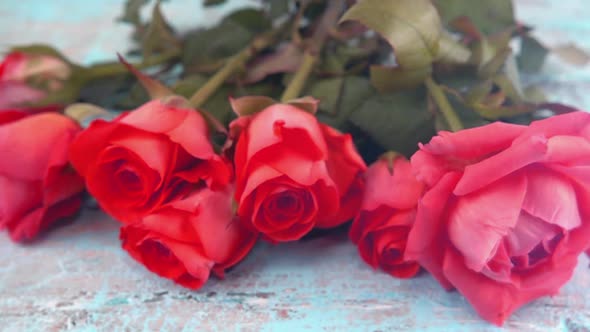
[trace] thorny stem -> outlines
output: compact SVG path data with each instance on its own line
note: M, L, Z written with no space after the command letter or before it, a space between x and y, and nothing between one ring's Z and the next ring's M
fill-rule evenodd
M255 55L262 50L272 45L283 32L284 27L279 28L259 36L252 41L250 45L228 60L223 67L216 72L189 100L189 104L193 107L197 108L203 105L219 88L225 81L235 73L243 69L247 62Z
M337 23L340 16L345 6L345 0L333 0L328 2L327 7L322 15L321 20L311 39L308 44L303 57L303 61L280 98L282 102L286 102L300 96L306 82L319 58L322 48L334 27Z
M455 132L464 129L464 127L460 119L450 104L442 89L438 86L431 77L428 77L425 82L427 88L430 94L434 100L445 119L451 130L451 131Z

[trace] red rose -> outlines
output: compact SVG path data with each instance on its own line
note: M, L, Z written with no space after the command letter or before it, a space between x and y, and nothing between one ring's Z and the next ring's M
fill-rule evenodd
M241 117L232 124L232 132L240 132L235 148L236 190L235 198L239 205L238 213L242 219L252 227L264 234L266 238L276 242L296 240L302 237L315 227L325 228L339 225L354 217L360 206L363 188L362 173L367 168L355 149L350 135L344 135L329 127L319 123L314 115L290 105L275 104L249 117Z
M244 258L254 245L257 237L255 233L245 228L236 220L232 211L232 194L229 189L214 191L205 188L196 191L185 198L173 201L160 207L145 217L138 223L125 225L121 230L122 247L136 260L147 267L146 268L162 277L174 280L178 284L194 289L200 288L208 279L211 271L222 278L225 269L234 265Z
M5 108L11 108L24 104L37 102L45 98L48 93L58 91L63 85L63 81L67 80L71 74L71 68L66 62L56 56L46 55L29 54L21 52L13 52L8 54L0 64L0 109Z
M216 154L209 140L207 124L201 115L196 111L184 106L184 100L178 97L149 102L133 112L127 112L112 121L96 120L75 139L70 150L70 156L73 166L84 176L88 190L97 200L103 209L121 222L127 223L136 221L159 205L191 190L196 186L207 186L213 188L221 188L229 182L232 170L227 166L227 162Z
M415 225L410 234L406 250L406 258L416 260L434 275L445 288L457 288L484 318L499 325L514 311L526 303L542 296L556 294L561 286L570 279L579 255L588 248L590 234L590 114L576 112L531 123L530 127L502 123L498 123L454 133L442 132L412 157L412 165L420 180L424 180L429 188L419 203Z
M67 153L69 145L81 128L71 119L55 113L45 113L28 116L26 112L12 111L0 112L0 194L0 229L6 228L14 241L23 241L30 240L57 220L75 214L81 205L80 193L84 190L83 181L68 165Z
M380 268L394 277L403 278L409 278L415 276L420 268L416 262L403 260L408 235L415 219L417 202L425 186L414 178L409 161L403 157L385 156L370 166L366 173L367 183L361 210L353 222L350 231L350 238L358 247L359 253L365 262L374 268Z

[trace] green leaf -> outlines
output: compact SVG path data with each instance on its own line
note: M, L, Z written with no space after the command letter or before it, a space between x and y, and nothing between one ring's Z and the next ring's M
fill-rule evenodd
M517 59L519 69L524 72L529 73L535 73L539 71L543 65L546 57L548 53L548 49L543 46L538 40L533 37L529 35L521 36L521 49Z
M306 96L294 99L288 101L287 104L291 105L315 115L317 112L320 101L317 99L311 96Z
M152 13L152 19L148 25L146 30L142 37L141 43L142 53L144 58L148 58L155 53L156 53L180 49L180 42L176 37L171 27L167 22L162 13L160 7L160 2L158 1L154 6Z
M364 0L358 2L345 13L341 21L353 20L358 21L381 35L393 47L397 64L403 71L418 72L424 74L424 79L430 72L430 67L438 52L442 26L436 9L429 0Z
M360 67L364 68L368 62L368 58L371 54L372 50L352 45L340 44L335 47L335 49L331 49L324 52L319 68L316 70L323 75L344 75L354 71L358 71Z
M172 88L175 94L181 95L186 98L190 98L197 90L207 82L207 77L203 75L191 75L177 82Z
M330 78L318 80L312 83L307 90L306 94L312 95L320 100L319 109L320 112L334 115L338 113L338 103L344 83L344 78L340 77Z
M272 105L277 103L277 101L269 97L263 96L243 96L245 97L233 98L229 99L232 109L237 115L242 116L246 116L251 115L260 111Z
M524 90L524 95L527 102L536 103L543 103L547 102L547 99L545 93L541 87L534 85L533 85L526 87Z
M454 39L452 35L443 30L439 44L439 50L436 58L436 62L447 64L463 64L468 63L471 57L471 50L461 43Z
M320 100L318 118L322 122L344 131L348 131L348 120L351 113L355 110L370 96L376 93L371 87L367 78L360 76L348 76L346 77L325 79L318 81L310 86L307 93L314 96Z
M228 16L224 18L224 21L231 21L236 23L247 29L249 31L255 33L261 33L266 31L272 28L272 22L265 16L265 12L257 9L247 8L236 11L232 13Z
M421 67L414 70L406 70L399 67L391 67L376 65L370 66L370 77L372 86L382 93L393 92L402 89L414 88L422 83L425 77L429 76L431 72L431 67Z
M447 94L449 102L455 111L461 122L465 128L472 128L481 126L491 122L483 118L476 112L470 107L456 98ZM446 122L442 116L436 116L437 124L437 130L450 130Z
M446 24L459 17L466 16L470 18L471 22L485 35L499 31L507 27L515 24L514 12L512 0L488 0L484 1L464 0L436 0L436 6L439 10L441 17Z
M401 92L383 95L373 95L351 114L350 121L368 135L384 149L398 151L406 155L410 155L417 150L419 142L426 142L435 135L433 114L427 110L426 93L423 89L410 92Z
M264 31L270 28L270 22L264 15L262 11L251 9L244 9L235 12L225 18L216 26L210 29L198 30L188 34L185 39L185 46L183 50L182 60L186 71L189 73L210 72L217 70L224 60L234 55L247 46L251 41L260 31Z
M124 13L118 19L119 21L129 23L134 25L137 27L142 25L140 13L141 8L151 0L127 0L125 3Z
M496 53L488 62L487 62L480 67L478 71L478 75L482 78L489 78L498 73L505 63L508 58L512 53L511 49L506 48Z
M290 12L292 0L266 0L267 6L267 12L269 17L274 20L275 19L287 14Z
M60 52L51 46L44 44L31 44L27 45L21 45L13 47L9 50L12 52L20 52L33 55L46 55L58 58L71 66L79 67L75 65L67 58Z
M222 4L226 2L228 0L204 0L204 3L203 3L205 7L214 6Z

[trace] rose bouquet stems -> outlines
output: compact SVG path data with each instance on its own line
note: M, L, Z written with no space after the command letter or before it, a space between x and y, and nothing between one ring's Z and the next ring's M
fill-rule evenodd
M317 229L330 229L351 222L349 236L365 263L396 278L412 278L425 269L447 290L458 290L484 319L500 326L517 308L540 297L553 295L570 279L579 256L590 248L590 115L540 97L533 87L523 87L518 70L536 70L539 65L528 62L534 54L542 58L547 50L529 34L530 28L515 22L510 1L457 2L457 6L426 0L366 0L358 1L293 1L277 10L283 1L269 1L260 9L245 9L229 14L215 27L178 34L168 23L157 2L148 23L141 20L137 6L128 6L122 20L133 25L136 45L144 60L134 65L125 62L80 67L49 47L19 48L0 64L0 127L0 197L10 197L0 203L0 228L7 229L14 241L29 242L58 220L77 214L85 188L105 212L120 222L121 247L150 271L187 288L200 289L212 275L223 278L227 270L243 260L259 240L277 244L300 240ZM510 41L518 38L523 44L520 55L512 50ZM140 71L149 67L160 69L151 76ZM500 13L497 20L484 15L491 10ZM538 111L549 109L556 115L548 118ZM175 68L181 68L181 77L170 78ZM115 84L124 96L109 89ZM133 110L114 113L112 108ZM127 78L129 71L139 84Z

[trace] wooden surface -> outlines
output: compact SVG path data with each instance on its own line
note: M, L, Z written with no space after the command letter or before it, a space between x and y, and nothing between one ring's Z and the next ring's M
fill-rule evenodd
M119 247L117 236L118 224L100 212L86 210L77 222L58 228L30 247L11 244L6 234L0 234L0 331L242 331L377 331L400 330L441 331L492 331L501 330L481 320L458 293L446 293L430 276L423 274L414 280L402 281L372 270L363 264L344 233L302 242L277 246L260 244L250 257L228 274L225 281L211 280L201 291L191 292L150 274L128 257ZM120 12L122 1L22 0L18 1L0 1L0 47L23 42L43 41L57 44L66 54L83 63L113 58L114 51L125 51L129 29L123 25L112 26L111 22ZM588 258L583 257L574 276L558 296L539 300L518 311L504 326L506 331L590 331L590 274ZM537 26L537 33L549 46L571 42L590 50L590 7L587 0L517 0L517 10L520 20ZM556 99L590 109L590 71L588 67L569 66L552 57L542 74L525 79L539 83ZM224 9L200 11L196 1L175 0L164 4L164 11L181 29L191 25L191 21L208 24L223 13ZM225 9L238 7L249 1L231 1ZM192 5L196 10L181 10L184 4Z

